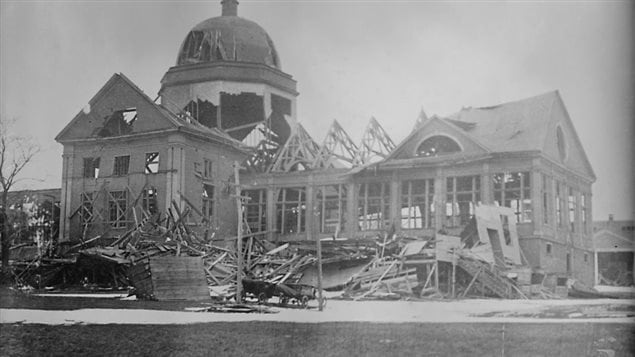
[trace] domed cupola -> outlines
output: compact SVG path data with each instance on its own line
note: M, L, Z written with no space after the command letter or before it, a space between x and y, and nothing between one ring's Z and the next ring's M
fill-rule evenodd
M176 65L170 68L163 77L160 90L161 104L171 111L194 119L204 126L221 129L237 140L252 140L252 133L257 133L259 127L266 125L275 135L277 141L284 143L290 132L290 128L296 117L296 82L292 77L281 70L279 57L271 39L265 30L254 22L237 16L238 0L222 0L222 15L205 20L192 28L181 45L178 55Z
M186 37L181 46L177 59L177 66L200 63L224 61L233 61L264 64L280 70L280 61L273 42L265 30L256 23L237 16L238 0L222 0L222 16L210 18L193 27Z

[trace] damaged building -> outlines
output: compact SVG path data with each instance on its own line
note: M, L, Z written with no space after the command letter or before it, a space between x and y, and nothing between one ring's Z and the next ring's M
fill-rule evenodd
M194 213L186 218L193 229L201 229L203 239L236 239L238 222L235 183L240 182L244 228L251 234L258 234L272 242L288 242L328 238L368 238L387 235L400 235L430 241L440 234L458 236L469 229L480 206L506 206L508 214L497 218L501 227L485 227L484 235L498 235L501 251L519 252L512 260L544 272L573 277L589 284L593 282L594 265L591 197L594 174L561 97L557 91L490 107L465 108L450 116L428 116L422 111L408 136L396 144L376 119L371 118L359 142L354 142L337 121L333 122L324 139L317 142L296 118L296 81L282 70L280 58L270 37L258 24L237 16L237 0L222 0L222 15L203 21L186 34L174 65L164 75L157 100L153 100L122 74L115 74L55 139L64 145L60 234L60 241L75 242L99 235L120 236L154 214L169 215L171 206L188 207ZM518 237L509 237L508 231L518 231Z

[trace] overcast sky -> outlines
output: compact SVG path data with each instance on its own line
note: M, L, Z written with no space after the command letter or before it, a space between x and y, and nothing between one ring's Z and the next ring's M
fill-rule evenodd
M239 15L261 24L275 41L284 70L298 80L298 118L317 142L321 142L331 121L336 118L357 142L369 118L374 115L397 143L408 134L421 108L428 114L448 115L468 106L488 106L559 90L598 178L593 187L594 219L605 219L610 212L623 219L635 218L633 180L635 169L633 150L634 127L633 7L630 1L494 2L358 1L240 1ZM151 97L156 97L164 72L175 63L177 51L189 29L206 18L220 15L220 1L0 1L0 115L18 119L16 132L31 135L44 150L22 176L43 179L23 183L20 188L60 187L62 146L52 139L116 71L124 73Z

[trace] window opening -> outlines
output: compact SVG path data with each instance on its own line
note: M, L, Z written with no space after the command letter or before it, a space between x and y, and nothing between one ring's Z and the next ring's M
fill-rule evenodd
M278 232L282 234L296 234L305 232L306 212L306 197L305 188L299 187L295 188L284 188L280 189L276 206L277 226Z
M84 158L83 161L84 168L83 173L83 177L88 178L98 178L99 174L100 160L100 158Z
M129 172L129 166L130 156L126 155L127 156L116 156L114 162L113 176L120 176L127 175Z
M434 226L434 214L435 210L434 203L434 179L424 179L420 180L403 181L401 185L401 227L404 229L413 229L430 228Z
M432 157L440 155L450 154L461 151L461 149L457 142L453 140L446 136L438 135L437 136L433 136L425 140L421 143L417 149L416 155L422 157Z
M317 205L317 214L319 225L319 229L320 233L331 233L342 232L345 230L346 216L346 203L347 191L345 185L333 185L317 187L316 197Z
M112 227L117 228L125 228L127 225L127 202L128 198L127 191L110 191L109 194L109 222Z
M569 218L570 231L575 233L576 217L576 199L574 190L571 188L569 188L568 204Z
M153 152L151 153L146 153L145 160L145 174L154 174L158 173L159 169L159 153L157 152Z
M364 231L369 230L381 230L390 222L390 188L389 183L385 183L363 183L359 185L358 198L358 222L360 230Z
M549 189L550 180L544 173L542 176L542 187L543 219L543 223L545 224L549 224Z
M245 190L241 192L243 196L249 197L249 199L243 201L243 210L247 224L252 232L263 232L267 230L267 225L266 221L267 213L266 190L262 189L258 189L256 190Z
M518 223L527 222L531 222L532 210L532 205L530 185L530 176L529 172L513 172L511 173L498 173L493 176L494 186L494 197L496 205L501 206L513 208Z
M143 208L148 214L152 215L158 213L158 195L157 191L153 186L144 190L143 194L142 203Z
M446 220L445 225L448 227L459 227L467 224L474 214L475 205L480 201L480 176L463 176L459 177L448 177L446 180Z
M214 185L204 184L202 186L202 211L204 220L211 221L214 214L214 207L215 189Z

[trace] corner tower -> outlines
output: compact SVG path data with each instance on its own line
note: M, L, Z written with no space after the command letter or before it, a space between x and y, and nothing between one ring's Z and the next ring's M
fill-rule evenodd
M291 123L295 121L296 113L296 83L292 76L282 71L279 57L272 40L263 28L256 23L237 16L238 0L222 0L222 16L208 19L193 27L186 36L178 53L176 65L170 68L162 79L160 92L161 104L175 112L190 116L206 127L222 129L234 138L252 146L258 143L249 139L258 126L265 126L274 132L273 140L284 143L289 135Z

